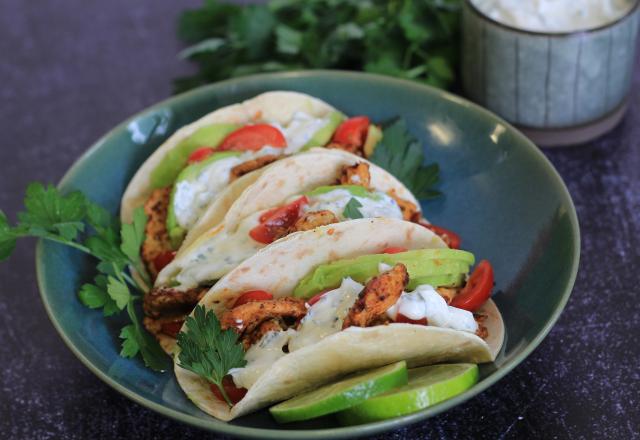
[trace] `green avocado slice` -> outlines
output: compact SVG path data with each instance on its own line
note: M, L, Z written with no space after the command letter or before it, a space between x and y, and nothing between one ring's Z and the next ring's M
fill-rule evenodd
M170 186L187 163L189 155L197 149L201 147L207 147L216 148L226 136L240 127L238 124L214 124L199 128L192 134L180 142L171 150L167 153L151 173L151 184L154 189Z
M368 130L366 140L363 149L364 154L367 159L372 156L378 143L382 140L383 134L381 129L377 126L373 124L370 124Z
M325 289L337 287L345 277L350 277L358 282L363 283L379 273L378 267L381 262L390 265L402 262L406 266L409 274L410 280L414 279L418 280L436 276L452 275L452 277L464 275L469 272L469 267L474 264L475 259L473 255L465 250L446 249L425 249L409 251L395 254L381 254L365 255L350 259L339 260L319 266L300 281L294 290L293 296L297 297L308 298Z
M174 201L177 183L188 180L194 180L207 168L213 163L229 157L239 156L243 152L233 151L226 151L213 154L203 161L189 165L180 172L175 180L175 183L171 192L169 205L167 215L166 226L173 249L177 249L182 242L187 231L178 224L174 207Z
M362 186L356 185L330 185L326 186L321 186L303 194L309 197L317 196L328 193L335 190L340 190L340 189L348 191L352 195L358 197L368 198L375 199L379 199L379 195L374 192L370 191L366 188Z
M320 129L314 133L310 140L302 147L300 151L306 151L313 147L324 147L330 140L339 124L346 119L345 115L337 111L334 111L329 114L328 120L329 119L328 123Z

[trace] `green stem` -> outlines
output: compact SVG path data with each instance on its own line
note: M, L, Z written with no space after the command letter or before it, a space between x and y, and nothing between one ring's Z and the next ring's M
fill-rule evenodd
M219 384L218 382L214 382L215 385L217 386L226 402L229 406L230 407L234 406L227 394L221 381Z
M93 256L93 255L90 249L80 244L53 236L47 236L43 237L39 237L37 238L41 238L55 242L75 248L83 252Z

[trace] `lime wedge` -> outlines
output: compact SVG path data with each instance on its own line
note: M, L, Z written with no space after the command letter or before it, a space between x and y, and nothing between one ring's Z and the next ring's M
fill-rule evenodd
M310 419L337 412L358 404L369 398L403 385L407 384L407 370L405 360L390 365L354 375L348 376L338 382L326 385L305 394L299 395L270 408L270 412L277 422L284 423Z
M409 370L409 381L407 385L375 397L341 412L337 415L341 423L351 425L372 422L405 415L421 410L437 403L455 396L472 387L478 380L478 369L476 364L443 364L418 368Z

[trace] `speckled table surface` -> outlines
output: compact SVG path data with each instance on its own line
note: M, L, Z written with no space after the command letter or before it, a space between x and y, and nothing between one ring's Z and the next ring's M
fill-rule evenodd
M536 351L499 384L457 408L421 424L387 434L391 438L640 438L640 347L636 340L640 330L640 308L633 298L639 287L635 268L640 261L640 75L638 71L632 93L630 110L624 122L608 135L584 147L546 151L569 187L577 208L582 230L582 260L573 296L554 329ZM122 119L171 94L170 79L189 69L175 57L180 47L175 38L174 23L177 12L197 0L179 2L159 1L141 3L119 0L104 2L35 2L0 0L0 206L12 218L20 207L25 186L32 180L56 182L70 165L96 139ZM49 321L40 302L35 279L33 242L21 242L10 261L0 265L0 354L0 437L46 439L118 438L123 437L181 439L216 437L165 418L124 398L95 377L66 348Z

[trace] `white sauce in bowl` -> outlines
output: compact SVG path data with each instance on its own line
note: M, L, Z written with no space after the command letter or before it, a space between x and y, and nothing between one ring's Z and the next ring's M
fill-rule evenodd
M481 12L492 19L508 26L530 31L556 33L571 32L596 28L618 20L630 11L634 4L635 0L471 0L472 4Z

